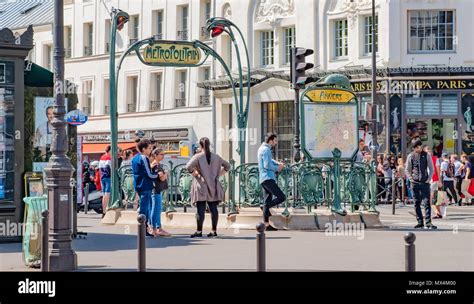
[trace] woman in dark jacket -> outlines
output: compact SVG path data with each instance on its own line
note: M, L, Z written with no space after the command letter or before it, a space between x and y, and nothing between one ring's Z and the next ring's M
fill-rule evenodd
M210 143L208 138L204 137L200 141L201 152L197 154L186 164L186 169L194 176L191 189L191 200L197 208L197 231L190 237L202 237L202 228L205 217L206 202L211 212L212 224L212 232L207 235L209 237L217 237L217 232L216 234L218 219L218 206L219 202L223 201L225 193L221 184L218 179L228 171L230 170L230 164L218 155L210 151Z

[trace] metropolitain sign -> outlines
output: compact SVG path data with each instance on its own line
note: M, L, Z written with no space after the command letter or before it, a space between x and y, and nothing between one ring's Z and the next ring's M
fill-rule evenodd
M309 91L305 94L312 102L329 103L347 103L351 101L357 97L351 92L346 90L336 89L314 89Z
M196 48L192 44L184 42L175 42L173 43L159 43L151 44L146 47L143 52L143 59L147 64L156 65L184 66L195 65L199 64L201 60L201 53L200 49Z

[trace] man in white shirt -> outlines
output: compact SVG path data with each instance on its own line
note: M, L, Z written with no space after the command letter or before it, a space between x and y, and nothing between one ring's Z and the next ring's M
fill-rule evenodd
M53 126L51 125L51 121L52 121L54 117L53 112L53 106L49 106L46 110L46 114L47 120L46 122L38 126L35 133L35 142L34 147L44 148L49 145L51 145L52 140Z

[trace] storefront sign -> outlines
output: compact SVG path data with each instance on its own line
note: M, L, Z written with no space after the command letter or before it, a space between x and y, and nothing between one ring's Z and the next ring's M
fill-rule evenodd
M168 139L184 140L188 139L189 133L189 129L176 129L172 130L144 130L144 138L153 138L157 140L170 140ZM84 143L110 143L111 139L110 133L99 133L95 134L82 134ZM134 131L122 131L118 133L118 141L125 142L129 142L135 139Z
M154 65L164 65L179 66L181 65L186 66L191 65L195 65L199 63L201 59L201 51L190 43L176 42L171 43L162 43L152 44L147 46L144 51L144 61L149 64Z
M331 103L346 103L352 100L357 97L353 93L348 91L337 89L316 89L309 91L305 94L310 100L314 102Z
M415 91L438 90L474 90L474 78L470 79L440 79L420 80L416 79L410 80L383 80L377 81L376 87L378 92L386 93L389 88L391 94L397 94L406 93L411 94ZM371 91L372 87L371 81L366 81L362 82L352 82L351 86L354 92L366 92Z

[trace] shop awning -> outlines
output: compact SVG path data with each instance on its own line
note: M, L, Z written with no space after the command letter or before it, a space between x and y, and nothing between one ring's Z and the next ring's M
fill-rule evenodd
M110 144L106 143L87 143L83 144L83 149L82 153L85 154L101 154L105 153L105 149ZM121 149L126 150L133 149L137 146L135 142L127 142L125 143L119 143L118 145Z
M31 87L48 87L53 88L53 83L54 74L50 71L34 63L25 60L24 84L25 85Z

